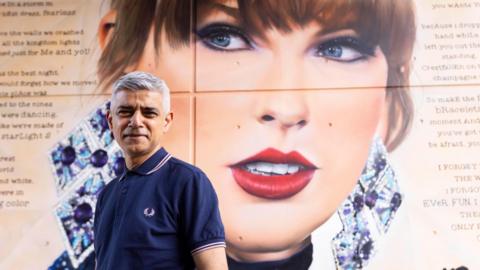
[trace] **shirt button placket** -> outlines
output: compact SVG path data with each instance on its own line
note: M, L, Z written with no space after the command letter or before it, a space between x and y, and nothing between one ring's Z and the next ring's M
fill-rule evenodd
M115 220L114 224L117 225L120 221L124 211L124 202L125 202L128 191L128 173L121 182L120 180L120 194L117 201L116 206L116 211Z

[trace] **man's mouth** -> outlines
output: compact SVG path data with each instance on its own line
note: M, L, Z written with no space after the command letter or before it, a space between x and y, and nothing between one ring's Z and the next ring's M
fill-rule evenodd
M282 199L290 197L298 193L309 183L317 169L314 165L299 153L295 151L286 154L272 148L268 148L253 156L230 166L235 181L248 193L258 197L269 199Z
M146 137L148 137L144 134L138 134L134 133L130 133L128 134L124 134L123 137L126 138L130 137L131 138Z

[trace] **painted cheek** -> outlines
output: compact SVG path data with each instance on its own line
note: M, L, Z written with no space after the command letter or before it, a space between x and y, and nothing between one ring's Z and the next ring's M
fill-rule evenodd
M149 34L148 39L147 41L142 55L136 66L129 68L132 70L127 70L128 72L136 70L145 71L151 73L155 73L155 69L156 67L155 62L156 56L153 39L154 34L153 33L153 28L151 28Z

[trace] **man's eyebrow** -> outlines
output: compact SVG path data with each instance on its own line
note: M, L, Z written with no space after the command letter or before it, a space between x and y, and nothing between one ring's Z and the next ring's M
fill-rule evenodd
M116 107L118 108L116 109L131 109L134 107L130 105L120 105Z
M158 108L154 107L150 107L146 106L147 107L141 107L142 110L147 111L159 111Z

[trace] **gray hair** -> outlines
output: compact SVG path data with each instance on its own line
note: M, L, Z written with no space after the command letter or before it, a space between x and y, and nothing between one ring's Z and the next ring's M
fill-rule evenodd
M162 93L162 105L164 113L170 112L170 92L168 87L164 81L149 73L140 71L135 71L126 74L121 77L116 81L114 83L112 87L112 98L118 92L123 90L134 91L144 90L151 91L156 91Z

